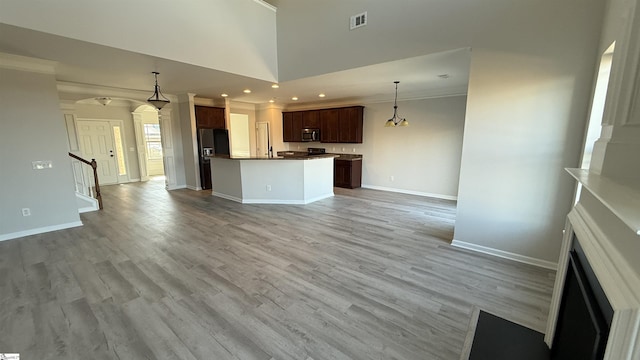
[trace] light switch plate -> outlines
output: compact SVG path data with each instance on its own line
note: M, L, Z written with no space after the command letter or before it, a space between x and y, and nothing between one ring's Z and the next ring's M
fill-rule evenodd
M46 161L34 161L32 162L32 166L34 170L38 170L49 169L53 167L51 159Z

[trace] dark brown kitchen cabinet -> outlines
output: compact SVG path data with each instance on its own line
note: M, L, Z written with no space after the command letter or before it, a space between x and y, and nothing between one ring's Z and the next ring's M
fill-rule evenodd
M363 107L359 106L344 108L339 109L338 132L338 143L363 143Z
M302 141L302 129L320 129L320 141L324 143L363 143L363 106L352 106L350 107L325 109L304 111L283 112L283 141L288 142L298 142Z
M196 128L221 129L225 129L225 108L201 106L197 105L195 106Z
M320 117L319 119L320 111L318 110L312 110L308 111L302 111L302 128L315 129L319 129L320 127Z
M320 141L327 143L334 143L338 142L338 131L339 113L338 109L326 109L324 110L320 110L319 114L320 124Z
M348 188L352 189L361 187L362 169L362 160L340 160L340 158L335 158L334 163L334 187Z
M301 112L283 112L283 142L302 142L302 116Z

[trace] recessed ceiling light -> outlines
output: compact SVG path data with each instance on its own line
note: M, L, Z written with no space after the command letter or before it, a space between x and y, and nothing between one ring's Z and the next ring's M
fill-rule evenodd
M251 90L250 89L246 89L242 91L247 94L251 93Z
M441 74L437 76L442 79L447 79L451 77L449 74Z
M271 87L275 89L279 88L279 84L274 83Z
M274 99L270 99L269 102L269 103L273 103L276 101Z
M324 93L320 93L318 96L321 98L324 98L326 95Z
M298 97L295 97L295 96L291 98L291 100L296 101L298 100Z
M224 97L228 97L228 94L224 93L222 93L221 96Z

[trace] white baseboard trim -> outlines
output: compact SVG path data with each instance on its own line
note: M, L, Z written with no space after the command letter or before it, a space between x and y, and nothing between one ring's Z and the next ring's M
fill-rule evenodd
M80 213L83 213L97 211L100 209L93 207L89 206L87 207L83 207L78 209L79 214Z
M552 262L531 257L496 249L470 243L454 239L451 244L453 246L466 249L511 260L548 269L557 270L557 263Z
M48 226L37 228L16 232L5 234L0 234L0 241L3 241L23 237L44 233L54 231L61 230L74 227L83 226L83 224L80 220L75 222L73 222L55 225Z
M188 187L185 185L172 185L174 186L169 185L168 187L167 185L167 190L172 191L170 190L185 189Z
M240 203L243 203L242 199L237 197L232 196L225 194L220 193L212 191L212 196L214 196L229 200Z
M427 197L436 198L447 200L453 200L457 201L457 196L454 196L438 194L428 193L402 189L392 188L378 186L372 185L364 184L360 186L363 188L383 191L400 193Z
M199 191L204 190L200 187L196 187L189 185L185 185L186 188L192 190L197 191Z
M128 183L129 182L139 182L142 180L139 178L132 178L134 179L129 179Z
M268 199L243 199L236 197L214 192L212 192L212 196L214 196L237 202L244 204L266 204L289 205L303 205L311 203L320 200L328 198L333 197L334 193L322 195L317 197L305 200L290 200Z

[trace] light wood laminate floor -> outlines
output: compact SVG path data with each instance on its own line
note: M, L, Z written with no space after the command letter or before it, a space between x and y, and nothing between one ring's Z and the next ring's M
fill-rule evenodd
M455 219L455 202L362 189L350 190L336 189L336 197L305 205L243 205L190 190L165 191L160 181L103 187L105 210L81 215L84 226L0 243L0 352L18 352L27 359L459 359L474 310L479 308L542 332L544 328L555 272L450 247Z

